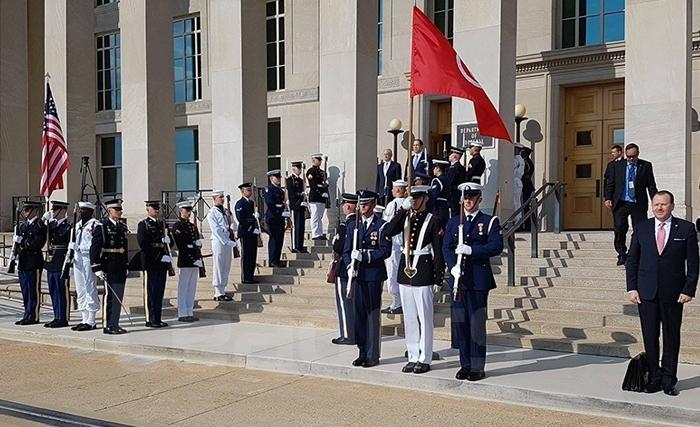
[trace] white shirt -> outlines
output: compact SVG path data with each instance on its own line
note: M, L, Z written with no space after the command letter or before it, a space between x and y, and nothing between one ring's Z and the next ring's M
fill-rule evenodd
M669 218L662 222L657 218L655 218L655 231L654 229L655 237L655 242L656 240L662 224L665 231L666 232L664 246L667 244L670 234L672 218L671 215Z
M375 216L373 215L372 215L368 218L362 218L362 222L363 221L365 226L365 230L366 230L370 227L373 220Z
M524 159L519 155L515 155L513 159L514 173L514 180L517 181L521 181L524 173L525 165Z
M210 239L213 241L218 240L220 244L225 245L231 241L229 231L231 224L228 223L228 219L225 214L216 206L212 206L207 215L207 221L211 230L211 235Z
M391 161L384 161L383 168L383 173L385 177L385 181L386 180L386 176L390 165Z
M465 215L464 219L465 223L475 220L473 219L478 215L479 211L480 210L477 210L473 212L469 212L465 211ZM471 216L471 218L468 217Z

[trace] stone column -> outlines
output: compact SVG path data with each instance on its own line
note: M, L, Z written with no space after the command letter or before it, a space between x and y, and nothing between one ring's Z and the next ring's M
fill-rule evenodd
M257 178L258 186L264 186L267 167L267 102L265 36L265 2L254 0L210 0L210 33L217 35L210 38L209 53L212 100L212 187L231 192L235 201L238 197L238 186L242 181Z
M517 8L515 0L494 0L486 2L478 0L454 0L454 47L467 66L477 78L501 116L503 121L508 129L514 129L515 79L516 21ZM510 216L513 210L513 146L506 141L495 141L496 146L492 148L484 148L481 153L486 162L487 170L482 179L485 189L483 208L490 213L492 208L496 192L500 193L499 216L504 220ZM453 138L456 142L456 126L463 123L476 123L472 101L453 98L452 118Z
M349 192L367 188L374 190L376 169L377 129L377 0L320 0L320 139L319 150L328 156L328 170L331 196L334 201L338 189L344 187ZM344 182L342 175L344 169L345 173ZM392 15L385 11L386 16Z
M691 34L692 2L688 0L628 0L626 4L625 23L626 30L625 105L625 143L637 143L640 147L640 157L652 162L658 188L671 191L675 197L675 216L690 219L692 186L697 182L697 177L687 176L691 169L691 55Z
M162 190L175 190L175 158L172 17L172 3L167 0L144 1L140 0L121 0L119 8L120 34L121 42L122 114L123 195L125 202L125 215L130 216L142 216L144 211L143 200L160 199Z

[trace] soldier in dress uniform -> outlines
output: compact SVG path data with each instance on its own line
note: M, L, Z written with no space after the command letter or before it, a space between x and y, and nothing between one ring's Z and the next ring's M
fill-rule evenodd
M241 257L242 273L242 283L247 284L254 284L259 282L253 278L256 265L257 251L257 239L261 231L259 225L257 214L252 197L252 183L246 182L238 186L241 192L241 198L236 202L235 209L236 218L239 224L238 231L238 237L240 238L242 249Z
M96 329L95 313L100 309L97 287L97 276L102 274L100 267L100 258L104 239L103 235L102 224L93 217L95 206L86 200L78 203L80 220L74 226L75 243L69 245L69 249L73 249L75 253L73 263L73 271L76 287L78 309L81 313L82 319L79 324L70 328L75 331L86 331Z
M235 238L233 219L232 213L224 206L225 200L225 195L223 190L216 190L212 192L213 201L213 205L206 217L211 231L211 242L213 261L213 267L212 282L214 290L213 300L218 301L232 301L232 297L225 293L225 289L228 283L233 255L233 250L237 245Z
M413 177L413 184L416 185L427 185L429 184L431 180L430 176L424 173L420 172L416 172Z
M501 254L504 246L498 217L485 214L478 209L482 199L482 186L474 183L464 183L461 187L464 197L463 203L464 215L462 236L459 235L460 218L457 216L450 219L445 235L443 246L443 254L455 282L453 286L453 319L459 349L461 369L456 373L456 378L462 380L477 381L485 377L486 338L487 302L489 291L497 286L491 268L490 258Z
M178 322L191 322L199 320L193 313L196 290L200 269L204 267L201 250L202 240L196 225L190 221L193 205L190 201L181 201L177 206L179 213L179 219L172 227L173 238L178 249L177 267L179 268L178 293Z
M13 240L18 247L18 252L15 254L19 262L17 267L24 308L23 318L14 324L18 325L29 325L39 323L41 278L41 274L44 261L42 251L43 246L46 242L46 227L38 215L41 206L40 202L26 201L23 205L22 214L27 220L21 225Z
M479 141L474 141L470 143L470 152L471 158L468 164L467 170L466 181L464 182L473 182L481 184L482 178L481 178L486 168L486 163L480 153L483 146L483 143Z
M449 163L444 160L433 160L433 173L435 176L432 180L430 186L430 194L432 202L432 213L436 218L441 229L444 229L450 216L449 213L449 202L451 195L451 184L446 173Z
M147 217L139 222L137 230L137 239L141 253L142 268L144 275L144 295L146 327L159 328L169 326L161 320L163 299L168 271L172 264L172 259L168 252L171 241L164 221L160 219L160 200L145 201Z
M390 254L390 242L381 230L385 222L375 216L373 211L376 204L377 195L374 191L364 190L359 195L360 212L361 216L358 232L358 246L354 248L353 241L355 222L348 223L343 257L349 275L354 277L351 289L355 310L355 340L359 350L359 357L353 361L353 366L371 367L379 364L380 354L381 322L381 300L383 281L387 279L386 267L384 261Z
M355 221L356 209L358 198L356 194L348 193L341 194L342 202L341 208L345 217L345 221L339 221L332 243L334 259L337 259L336 272L335 294L339 323L339 329L340 333L339 337L332 339L332 343L336 344L351 345L355 345L355 337L354 304L352 299L348 297L347 292L348 277L347 268L343 259L343 253L346 241L348 224Z
M305 211L308 207L308 203L305 202L305 196L304 191L305 187L302 175L302 169L303 163L300 161L290 163L292 166L292 174L286 180L286 186L288 194L289 209L292 211L293 219L294 245L291 251L294 253L309 253L304 245L305 223Z
M388 276L387 283L387 288L392 298L392 302L389 307L385 308L381 312L387 314L402 314L403 312L399 286L397 279L399 265L402 254L403 240L403 234L399 233L391 238L391 254L385 261ZM401 207L406 196L406 188L408 184L405 180L398 180L393 182L392 191L393 199L388 203L383 215L383 219L387 222L391 221Z
M285 233L285 222L291 213L285 210L285 197L284 190L280 187L281 181L281 171L278 169L267 171L267 175L269 183L264 193L264 200L267 207L265 218L269 230L268 253L268 265L271 267L282 267L284 266L280 258L283 246Z
M51 217L47 223L48 231L48 240L47 255L44 265L47 275L49 291L51 297L54 319L43 325L48 328L54 328L67 327L70 313L69 299L69 281L62 277L62 271L71 237L71 226L66 219L68 203L59 201L51 201Z
M437 217L427 210L428 193L432 189L427 186L414 186L411 190L411 196L403 201L402 206L393 218L385 227L384 233L388 236L401 235L406 227L410 227L409 255L400 257L398 268L398 280L403 308L406 346L408 353L408 362L401 371L405 373L424 373L429 371L433 354L433 287L440 288L442 283L444 270L441 249L442 240L440 227Z
M458 189L459 185L467 181L467 170L462 164L461 160L464 153L464 149L457 147L452 147L449 157L450 166L447 172L448 179L451 184L451 192L449 201L450 207L450 215L454 216L459 214L459 207L461 203L461 194Z
M323 232L323 217L325 210L325 205L329 197L328 190L328 184L326 174L321 168L321 164L323 159L323 154L319 153L311 156L312 160L312 166L306 172L308 182L309 192L308 196L311 219L311 238L314 240L325 240L327 236Z
M100 265L103 280L105 284L105 292L103 299L102 328L104 334L118 335L128 332L119 326L119 322L128 270L128 237L129 231L127 225L121 220L123 212L121 199L113 199L105 202L105 207L107 208L108 218L102 221L102 228L104 236Z

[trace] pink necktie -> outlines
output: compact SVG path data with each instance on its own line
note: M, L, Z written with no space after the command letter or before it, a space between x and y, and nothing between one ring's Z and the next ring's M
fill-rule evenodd
M659 226L659 230L658 230L656 242L659 255L662 253L665 246L666 237L666 233L664 225L662 222Z

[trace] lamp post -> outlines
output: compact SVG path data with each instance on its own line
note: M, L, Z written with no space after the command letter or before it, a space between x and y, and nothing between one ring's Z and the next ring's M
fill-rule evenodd
M397 118L393 118L389 124L389 128L387 132L393 135L393 154L398 162L398 155L397 151L398 137L399 134L403 133L401 120Z
M515 107L515 112L516 134L516 142L519 143L521 138L520 131L520 127L522 122L528 119L526 116L526 107L522 104L516 104Z

